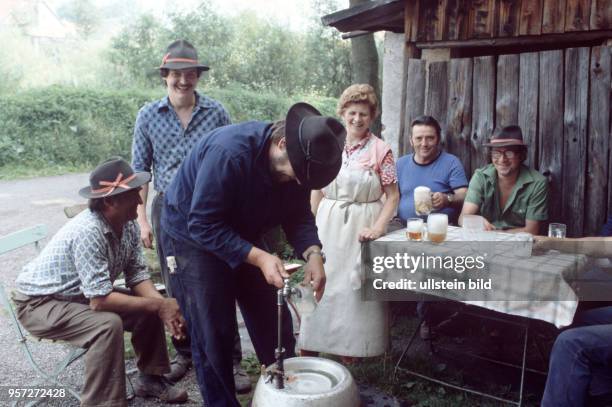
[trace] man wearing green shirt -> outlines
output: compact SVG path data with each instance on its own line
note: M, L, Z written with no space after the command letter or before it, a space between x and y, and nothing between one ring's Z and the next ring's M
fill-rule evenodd
M527 232L533 234L538 234L541 221L547 220L547 198L548 186L547 179L536 171L529 168L523 164L527 156L527 147L523 141L522 131L519 126L511 125L503 128L484 146L490 149L491 164L475 171L470 182L461 215L476 214L485 217L485 230L503 230L507 232Z

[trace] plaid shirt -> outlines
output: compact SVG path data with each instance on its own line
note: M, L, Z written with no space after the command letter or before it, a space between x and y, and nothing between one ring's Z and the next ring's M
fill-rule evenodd
M230 124L230 118L228 113L220 103L196 92L196 101L191 120L186 129L183 129L176 113L169 101L168 97L149 103L139 110L134 131L132 150L132 167L137 171L154 172L154 189L159 192L163 192L169 185L183 160L192 147L203 135L216 128Z
M124 225L121 240L117 237L101 214L85 210L65 225L60 230L51 240L36 259L26 265L16 281L18 291L29 296L53 295L55 298L76 301L84 301L84 297L89 298L108 295L112 291L113 283L120 273L124 272L127 287L131 287L149 278L140 243L140 232L136 222L131 221Z

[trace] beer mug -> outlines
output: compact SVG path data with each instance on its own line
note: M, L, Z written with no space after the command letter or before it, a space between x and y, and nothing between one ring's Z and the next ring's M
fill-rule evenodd
M428 238L431 242L436 243L441 243L446 240L448 225L448 215L441 213L437 213L433 214L430 214L427 219L427 224Z
M409 240L414 241L423 241L423 232L424 224L423 219L419 218L411 218L407 220L406 236Z
M432 201L432 196L431 189L427 187L423 186L419 186L414 189L414 201L415 213L419 216L424 216L429 215L432 211L433 206Z
M550 223L549 226L548 233L548 237L557 238L565 238L566 236L566 225L561 223Z

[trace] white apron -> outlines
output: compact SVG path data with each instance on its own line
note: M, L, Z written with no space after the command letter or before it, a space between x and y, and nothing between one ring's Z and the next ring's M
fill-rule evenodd
M343 155L343 165L336 179L323 190L324 196L318 208L316 219L319 235L327 259L325 269L327 279L323 298L312 314L303 316L298 343L300 349L322 352L343 356L362 357L378 356L385 352L388 341L388 324L386 302L362 301L361 290L353 288L361 273L361 244L358 240L358 233L365 227L373 227L383 205L380 199L383 193L379 175L372 169L364 168L355 161L361 153L367 153L363 147L347 158L346 151Z

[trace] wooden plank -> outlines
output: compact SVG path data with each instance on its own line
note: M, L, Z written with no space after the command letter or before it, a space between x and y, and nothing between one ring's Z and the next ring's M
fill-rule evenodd
M447 25L448 27L447 40L460 40L468 38L469 8L469 0L447 0Z
M563 65L563 50L558 50L540 52L539 93L539 118L538 122L539 132L539 171L549 178L549 220L553 222L564 221L561 217L561 203L563 199L561 160L563 156Z
M512 37L519 35L519 25L521 0L501 0L499 7L499 29L498 36L503 37L509 36Z
M413 120L424 113L425 97L426 71L426 62L419 59L409 59L407 65L406 97L405 110L404 131L400 148L400 156L411 151L409 140L411 130L410 125Z
M471 145L470 140L471 136L472 114L472 82L473 64L471 58L463 58L461 59L453 59L449 62L448 73L449 82L448 87L448 96L446 124L446 150L459 158L468 177L471 175L471 164L470 155Z
M528 145L528 156L525 164L533 168L538 168L538 128L537 124L538 112L538 94L539 72L539 55L537 52L520 54L519 85L519 96L518 123L522 130L525 143Z
M587 41L604 41L612 37L612 30L598 30L600 31L571 32L558 34L536 35L514 37L496 38L485 38L464 40L442 41L429 41L417 42L416 46L421 49L450 48L450 49L473 48L484 48L510 46L529 47L555 45L550 48L559 48L560 44L564 44Z
M521 4L519 31L519 35L541 35L543 6L543 0L523 0Z
M612 1L608 0L592 0L591 5L590 22L590 26L591 30L599 30L612 29Z
M497 0L472 0L469 12L468 27L468 36L472 38L489 38L494 36L497 32L498 15L497 14Z
M486 149L481 145L488 141L492 134L494 127L495 103L495 71L496 65L494 56L478 57L473 59L473 99L472 128L470 169L469 174L472 174L474 170L487 164L488 162L488 157Z
M516 54L511 55L499 55L497 63L497 71L496 80L497 84L496 101L496 117L495 121L497 129L509 125L514 125L518 124L519 77L520 56Z
M565 22L566 0L544 0L542 28L542 33L561 33L565 31Z
M607 204L607 196L604 186L608 184L608 150L610 146L610 105L611 62L610 47L593 47L591 51L590 68L589 129L587 153L587 176L585 210L585 235L596 235L606 218Z
M417 37L417 41L435 41L436 39L435 35L437 20L437 14L436 16L438 2L437 1L419 1L419 11Z
M447 107L448 95L448 61L442 61L438 62L433 62L429 64L427 72L427 81L425 99L425 114L434 117L439 123L441 127L441 144L445 145Z
M591 7L591 0L566 0L567 2L565 32L576 31L589 31Z
M565 51L565 65L564 128L563 132L564 146L562 165L563 192L562 209L561 217L567 225L568 236L578 237L583 235L584 217L584 203L586 178L588 113L589 65L589 58L590 50L587 46L582 48L570 48Z
M405 7L404 16L405 20L404 31L406 38L407 42L416 42L417 40L418 25L419 13L418 14L419 6L419 1L407 1Z

